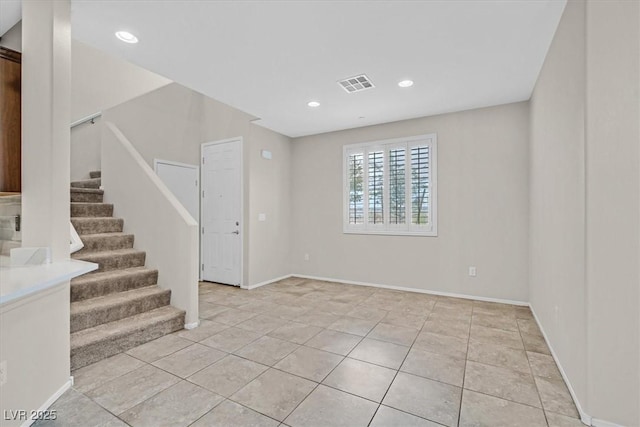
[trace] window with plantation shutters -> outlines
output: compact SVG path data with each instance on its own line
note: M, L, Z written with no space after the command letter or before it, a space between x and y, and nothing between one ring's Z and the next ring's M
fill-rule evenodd
M408 235L436 236L437 169L436 158L436 134L411 137L344 146L344 233Z

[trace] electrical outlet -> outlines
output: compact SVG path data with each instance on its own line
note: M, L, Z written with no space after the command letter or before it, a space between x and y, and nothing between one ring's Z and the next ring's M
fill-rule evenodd
M4 385L7 381L7 360L0 362L0 386Z
M468 272L469 276L474 277L476 277L476 267L474 266L470 266Z
M310 259L310 255L307 253L304 254L304 259L305 261L309 261Z

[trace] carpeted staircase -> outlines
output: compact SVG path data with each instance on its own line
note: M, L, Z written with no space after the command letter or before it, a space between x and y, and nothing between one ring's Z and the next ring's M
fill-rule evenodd
M185 312L169 305L171 291L157 287L158 271L145 268L145 252L133 249L134 235L123 233L123 219L113 218L113 205L103 203L103 192L100 188L101 180L100 172L90 172L91 179L71 183L71 221L84 244L84 248L73 254L71 258L100 264L98 270L71 280L71 370L76 369L113 355L172 332L183 328Z

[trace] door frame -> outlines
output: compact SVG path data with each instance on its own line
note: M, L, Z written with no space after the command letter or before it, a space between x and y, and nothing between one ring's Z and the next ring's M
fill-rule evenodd
M153 164L154 166L154 171L158 176L158 165L163 164L173 166L182 167L190 169L195 169L198 182L196 183L198 194L198 207L197 211L198 217L194 218L200 225L201 205L201 191L201 180L200 167L197 165L190 164L172 161L154 158Z
M218 145L228 143L238 143L240 148L240 157L239 161L240 173L240 223L239 227L240 233L240 261L239 265L240 271L240 280L239 287L244 290L244 225L245 221L244 212L244 145L242 136L236 137L202 143L200 153L200 192L199 196L200 206L200 218L203 218L204 203L202 203L203 180L202 177L202 164L204 164L204 151L207 146ZM202 279L203 264L202 231L201 220L199 223L200 231L199 235L200 239L200 263L201 267L199 270L200 278Z

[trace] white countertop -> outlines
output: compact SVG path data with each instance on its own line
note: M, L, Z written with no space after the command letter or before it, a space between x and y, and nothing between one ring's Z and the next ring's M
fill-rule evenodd
M71 280L73 278L97 269L98 264L75 260L68 260L33 266L22 266L18 267L14 266L0 268L0 305L2 305L39 292L52 287L60 283Z

